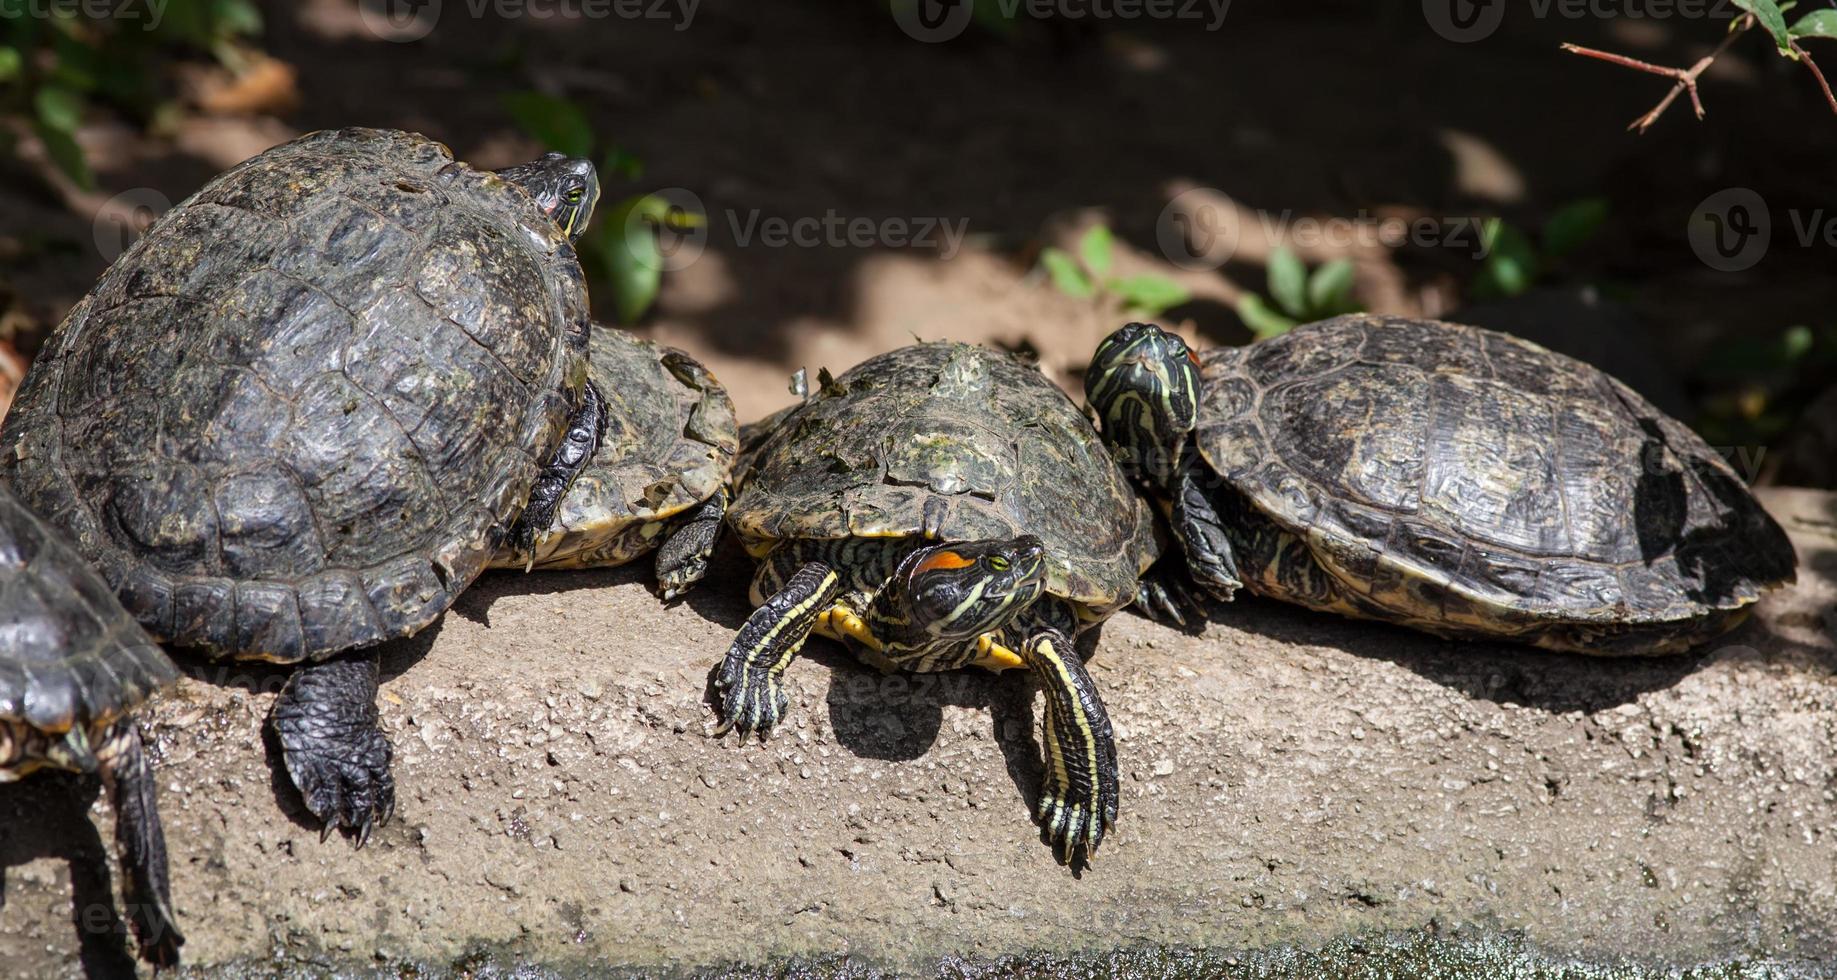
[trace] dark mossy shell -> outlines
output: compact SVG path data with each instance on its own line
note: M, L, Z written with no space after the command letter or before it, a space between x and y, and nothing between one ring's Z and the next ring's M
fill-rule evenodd
M1131 600L1139 575L1156 556L1151 517L1076 406L1037 370L1004 353L966 344L936 342L909 346L869 359L832 382L795 411L778 417L770 431L748 431L749 447L729 520L756 555L778 540L923 536L931 519L937 540L958 541L1037 535L1050 555L1049 592L1104 612Z
M539 465L562 436L569 393L585 382L589 322L580 268L570 243L521 188L454 161L444 145L390 130L317 132L271 150L221 175L163 217L109 270L48 341L0 432L0 470L27 503L66 533L152 634L222 654L293 662L411 634L437 617L482 569L527 497Z
M1226 482L1332 575L1330 585L1356 606L1372 603L1425 630L1514 636L1572 650L1591 646L1588 633L1539 634L1551 623L1657 628L1626 633L1635 653L1668 648L1653 638L1674 627L1681 646L1726 622L1719 614L1741 608L1795 574L1791 544L1723 459L1694 433L1600 370L1511 336L1461 325L1358 314L1326 320L1251 346L1207 353L1198 447ZM1307 592L1307 574L1271 543L1275 577L1296 573L1283 590Z
M18 721L44 732L61 733L75 726L91 727L107 724L178 678L177 668L119 603L110 587L52 529L29 510L0 482L0 720Z
M598 450L566 494L548 534L537 541L534 564L539 567L598 566L628 560L657 546L664 522L720 493L730 477L740 440L732 399L701 366L681 352L597 323L592 333L590 376L606 400L607 422ZM526 561L506 552L493 564L522 568Z

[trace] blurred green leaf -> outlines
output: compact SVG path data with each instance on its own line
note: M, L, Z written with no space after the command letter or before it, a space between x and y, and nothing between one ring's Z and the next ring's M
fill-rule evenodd
M597 257L597 265L613 291L615 308L620 324L629 326L636 323L653 304L660 290L663 263L655 232L655 225L668 210L668 203L648 193L623 200L591 233L589 253Z
M1042 250L1040 260L1054 285L1063 293L1074 298L1087 299L1095 295L1095 287L1089 278L1081 271L1073 257L1062 249L1049 247Z
M0 47L0 82L10 82L18 77L23 66L23 61L19 51L11 47Z
M1808 13L1792 26L1789 33L1796 38L1816 38L1837 39L1837 10L1821 9Z
M1102 277L1108 274L1112 266L1114 239L1111 230L1102 223L1093 226L1081 237L1078 248L1085 268L1095 277Z
M639 157L621 148L613 148L606 153L600 166L602 180L619 177L632 181L640 179L643 174L643 163Z
M1781 344L1782 353L1787 361L1799 360L1812 350L1815 342L1813 331L1806 325L1797 325L1788 329L1782 337Z
M1327 263L1315 270L1309 279L1307 293L1309 312L1316 316L1329 316L1345 311L1349 304L1349 294L1354 281L1354 265L1350 259L1341 258Z
M1189 300L1191 295L1183 286L1166 277L1155 275L1140 275L1110 280L1107 284L1108 289L1122 300L1128 308L1145 316L1154 317Z
M1782 12L1775 0L1733 0L1736 6L1753 14L1760 25L1772 35L1780 52L1789 57L1796 58L1790 47L1790 35Z
M54 85L40 88L34 95L34 104L37 117L42 126L68 134L73 133L81 125L84 109L84 99L80 94L70 89Z
M253 35L261 32L264 26L261 11L251 0L216 0L215 6L214 29L220 35Z
M1608 217L1609 205L1605 198L1586 198L1567 205L1557 211L1546 223L1543 230L1543 245L1546 255L1559 258L1568 255L1594 237Z
M1539 261L1532 243L1520 230L1498 218L1487 220L1482 233L1482 242L1485 258L1473 286L1474 293L1483 298L1495 298L1519 295L1529 288L1538 276Z
M1307 269L1297 256L1286 247L1278 246L1270 255L1267 271L1267 277L1270 294L1281 308L1293 317L1303 317L1306 312Z
M1270 308L1258 294L1246 293L1238 301L1235 308L1238 315L1256 338L1267 339L1285 334L1297 325L1296 321Z
M551 150L577 157L591 156L595 140L593 129L584 112L570 100L531 91L508 94L502 101L518 127Z
M96 184L83 152L70 132L40 122L34 127L53 163L80 187L86 190L93 189Z

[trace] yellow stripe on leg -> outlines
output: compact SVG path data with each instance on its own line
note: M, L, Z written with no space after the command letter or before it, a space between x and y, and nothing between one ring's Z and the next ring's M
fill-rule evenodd
M863 619L845 604L838 602L817 618L813 631L839 641L853 640L876 652L883 651L883 645Z
M976 656L970 663L996 672L1024 667L1025 663L1021 656L1002 644L995 633L985 633L978 637L976 648Z

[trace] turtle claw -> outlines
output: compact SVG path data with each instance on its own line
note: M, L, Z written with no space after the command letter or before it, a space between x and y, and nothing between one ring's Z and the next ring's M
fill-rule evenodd
M273 710L271 719L281 746L285 767L308 809L322 824L322 842L334 829L348 832L359 849L368 841L375 826L387 822L394 813L395 789L390 769L392 748L378 725L375 703L377 668L374 657L340 659L303 667L290 678Z
M1158 563L1138 582L1134 608L1144 617L1156 622L1184 630L1202 630L1207 617L1206 605L1184 567L1165 559Z
M749 735L756 736L762 744L787 713L788 699L777 679L769 670L733 664L731 659L717 668L714 686L720 698L723 721L714 734L718 738L730 731L737 731L739 744L744 745Z

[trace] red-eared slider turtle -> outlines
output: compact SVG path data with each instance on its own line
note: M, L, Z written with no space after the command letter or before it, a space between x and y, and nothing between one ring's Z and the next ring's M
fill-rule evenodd
M1657 654L1683 650L1736 624L1764 591L1794 580L1796 559L1787 538L1726 463L1693 432L1596 368L1501 333L1456 324L1356 314L1322 321L1267 341L1195 355L1176 337L1151 325L1127 324L1100 344L1086 379L1087 393L1115 450L1164 503L1193 579L1226 601L1239 587L1320 610L1393 622L1447 637L1496 638L1595 655Z
M493 567L568 569L619 565L655 550L657 578L666 599L681 595L703 576L720 531L727 502L727 485L738 449L738 432L732 399L705 368L684 353L597 323L592 333L590 377L605 399L605 428L596 451L556 511L554 522L529 553L506 549L493 561Z
M1026 667L1045 688L1046 773L1037 817L1062 860L1088 860L1115 819L1118 796L1114 744L1107 714L1072 641L1076 634L1134 599L1140 574L1156 556L1152 518L1075 405L1038 371L1003 353L958 343L924 343L877 356L825 384L811 399L749 436L728 521L760 564L750 590L756 609L715 671L724 731L766 734L782 720L788 703L779 678L811 632L838 639L882 670L943 671L975 665L997 671Z
M143 958L157 966L175 966L182 939L171 911L165 843L157 810L155 786L131 712L152 693L177 681L178 670L121 605L105 582L48 526L26 508L0 482L0 782L11 782L44 768L101 774L110 789L122 866L129 879L128 910Z
M314 133L263 153L218 177L164 216L112 266L49 340L0 431L0 470L27 504L64 531L156 638L220 656L298 664L272 713L288 772L316 817L363 840L394 808L389 748L376 717L377 643L423 629L476 577L507 536L527 543L551 516L599 432L600 397L586 381L590 323L582 274L569 236L584 229L599 192L592 164L555 155L492 174L455 162L444 145L402 132L352 129Z

